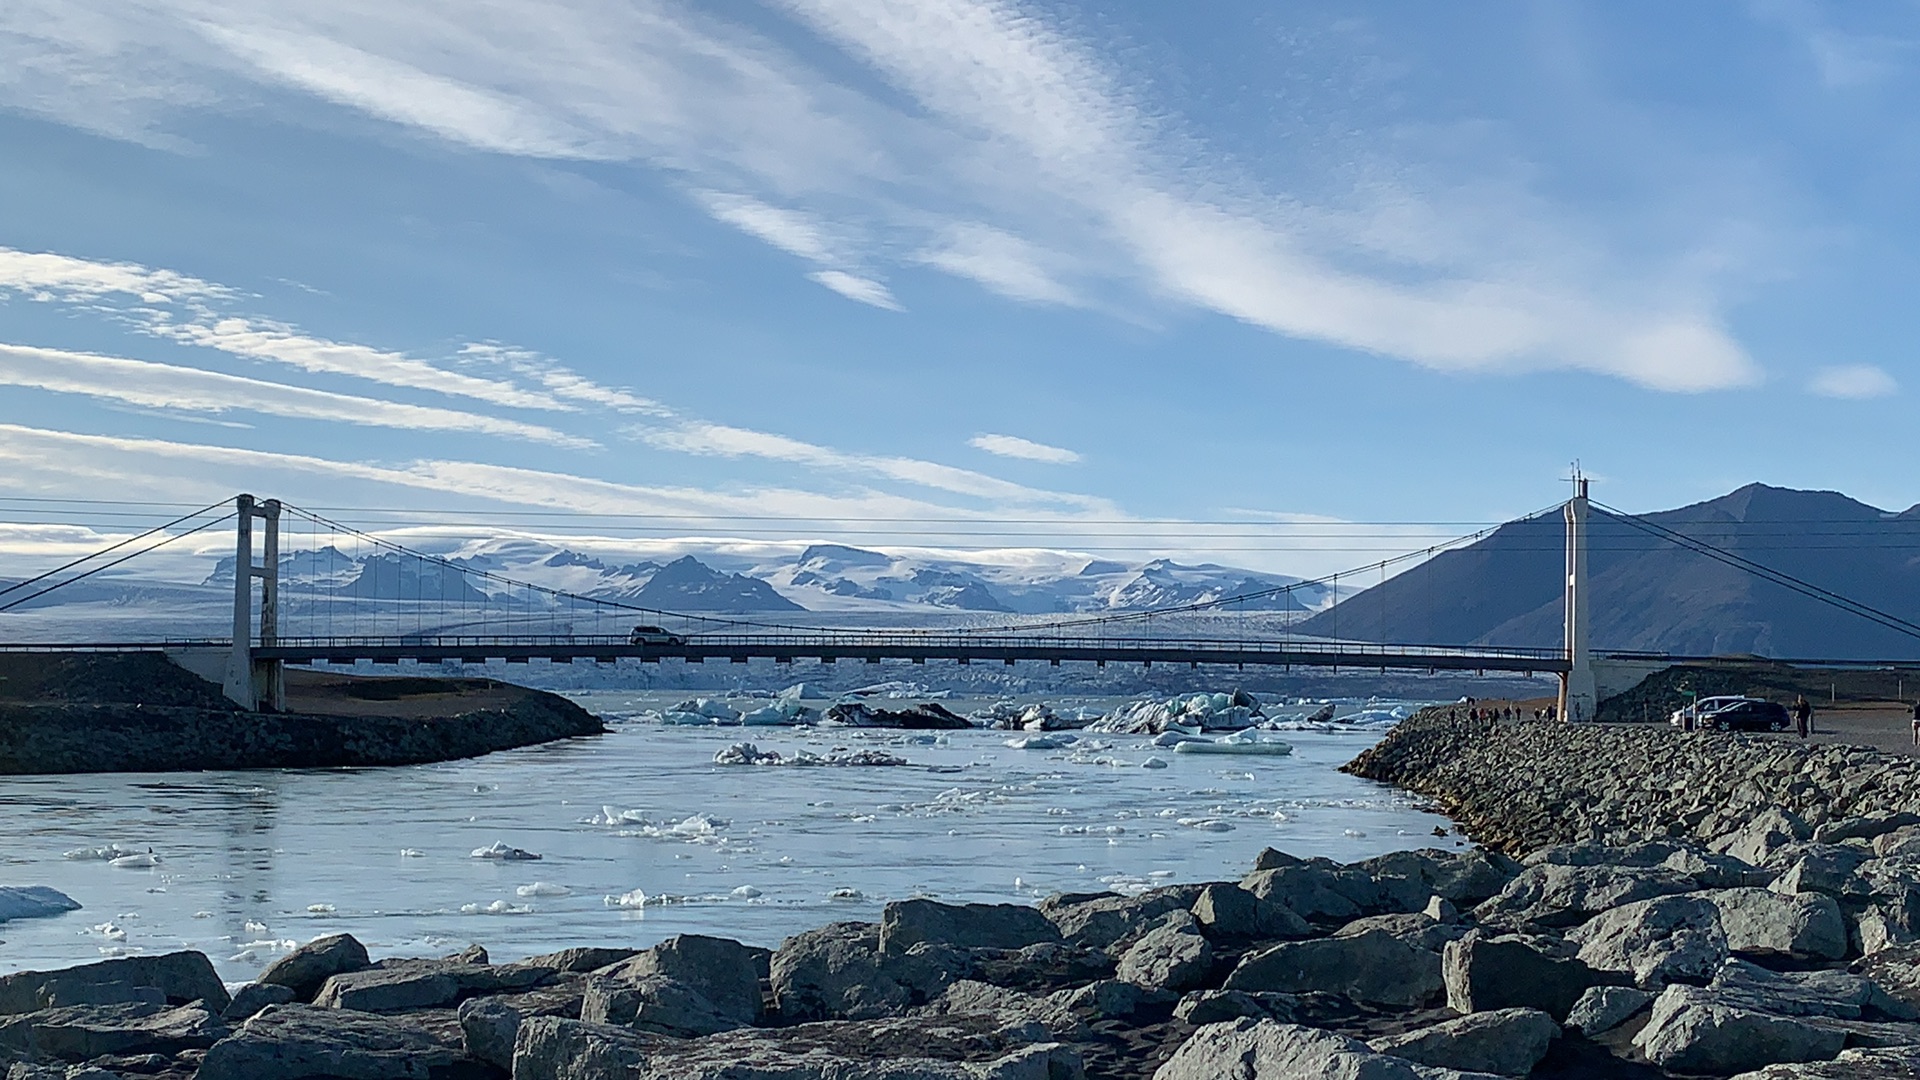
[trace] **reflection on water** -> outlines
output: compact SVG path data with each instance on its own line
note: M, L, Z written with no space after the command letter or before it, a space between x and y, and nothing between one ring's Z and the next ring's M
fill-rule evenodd
M130 951L205 950L228 980L246 979L286 948L317 935L348 930L379 955L447 953L480 941L500 960L586 943L645 945L677 932L717 932L764 945L832 919L875 918L885 900L921 894L952 900L1030 901L1051 892L1239 877L1262 846L1349 860L1399 848L1458 843L1430 835L1439 820L1403 794L1334 771L1376 737L1368 733L1290 733L1293 757L1248 759L1172 753L1134 737L1102 737L1065 751L1012 750L1004 732L908 733L811 729L671 728L616 721L614 734L435 765L391 769L15 778L0 780L0 885L53 885L85 906L57 918L0 923L0 970L65 965ZM713 753L743 739L780 752L884 749L913 763L897 768L714 766ZM159 858L150 868L64 854L109 845ZM583 702L608 714L658 703L643 695L590 695ZM496 841L542 855L538 862L470 858Z

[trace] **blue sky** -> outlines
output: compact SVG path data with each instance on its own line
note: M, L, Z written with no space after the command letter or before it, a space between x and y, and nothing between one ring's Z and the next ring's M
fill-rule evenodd
M811 0L700 6L652 0L273 2L15 0L0 23L0 494L205 500L242 488L306 505L634 514L689 533L1160 552L1308 574L1371 560L1360 551L1449 530L1294 523L1494 521L1555 502L1577 457L1611 505L1648 511L1719 494L1750 481L1835 489L1896 510L1920 501L1912 471L1916 118L1920 10L1890 3L1138 4Z

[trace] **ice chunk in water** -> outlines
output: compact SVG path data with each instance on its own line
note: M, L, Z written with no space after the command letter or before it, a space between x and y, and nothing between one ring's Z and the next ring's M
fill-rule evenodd
M333 914L336 910L335 905L324 903L309 904L306 910L310 913L317 914Z
M140 854L136 849L125 848L117 844L108 844L100 847L73 849L63 853L64 858L73 860L109 861L121 857Z
M528 914L534 909L526 905L515 905L503 900L497 900L485 905L473 903L463 904L460 909L462 914L511 915Z
M636 889L617 896L610 895L603 898L604 906L616 908L630 908L637 909L646 906L648 898L644 890Z
M421 850L413 848L403 848L399 850L399 855L404 858L420 858L425 857L426 853Z
M1169 767L1169 763L1158 757L1150 756L1144 760L1140 764L1142 768L1151 769L1164 769Z
M850 902L858 902L863 901L867 898L857 889L850 887L841 887L830 891L827 895L828 899L837 901Z
M758 897L762 895L762 891L755 887L750 885L742 885L732 890L731 895L736 898L745 899L750 899Z
M1006 740L1004 745L1017 750L1055 750L1062 749L1072 744L1073 739L1046 735L1037 735Z
M82 908L79 903L58 890L45 886L26 886L22 887L0 887L0 923L8 920L51 916Z
M1177 824L1202 831L1219 832L1231 831L1233 827L1230 823L1214 818L1179 818Z
M516 894L522 898L537 897L565 897L571 895L571 890L564 886L552 883L537 881L531 884L522 886L516 888Z
M108 860L108 865L116 868L139 869L152 868L158 865L162 860L149 850L148 852L122 855Z
M543 856L522 849L510 846L501 841L497 841L491 845L472 850L470 858L509 861L539 861Z

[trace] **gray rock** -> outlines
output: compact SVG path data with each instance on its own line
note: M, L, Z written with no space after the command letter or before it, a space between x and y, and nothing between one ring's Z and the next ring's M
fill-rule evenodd
M1099 1019L1125 1019L1135 1017L1144 1010L1172 1006L1180 1000L1170 992L1115 979L1105 979L1081 987L1059 991L1048 997L1051 1003L1074 1014Z
M957 948L1019 949L1030 945L1061 941L1061 931L1036 908L1018 904L947 904L925 899L890 902L883 910L880 926L880 948L888 954L900 954L919 943L941 944Z
M1424 1065L1376 1052L1363 1042L1335 1033L1269 1020L1242 1019L1200 1027L1154 1074L1154 1080L1296 1080L1480 1080L1489 1076Z
M1381 903L1381 888L1364 872L1340 866L1327 860L1315 860L1256 872L1242 880L1241 886L1261 899L1280 904L1303 918L1345 921L1375 911Z
M1920 825L1920 814L1903 811L1899 812L1883 812L1831 820L1817 827L1813 833L1814 841L1821 844L1838 844L1851 839L1870 840L1884 834L1907 826Z
M1447 944L1464 936L1470 928L1457 922L1447 923L1439 922L1422 913L1367 916L1349 922L1334 933L1335 937L1350 937L1373 930L1389 933L1415 948L1438 953Z
M1785 1017L1729 1005L1710 992L1696 987L1678 984L1668 986L1653 1003L1648 1021L1632 1042L1655 1065L1671 1071L1725 1075L1777 1063L1817 1061L1833 1058L1847 1043L1845 1032L1817 1025L1801 1018Z
M1655 989L1677 980L1706 981L1728 956L1727 942L1719 926L1718 908L1712 901L1696 896L1665 896L1631 903L1603 913L1567 935L1568 940L1579 945L1579 959L1595 970L1629 974L1642 988Z
M1184 912L1175 912L1163 917L1162 923L1145 934L1120 957L1116 975L1122 981L1179 993L1199 986L1206 980L1213 967L1213 947L1201 933L1195 919Z
M285 986L293 990L298 1001L311 1002L328 977L363 970L371 965L366 948L348 933L319 937L269 964L256 979L257 983Z
M270 1005L287 1004L297 999L293 988L283 985L255 982L246 985L234 994L231 1002L221 1016L230 1023L239 1023L251 1017Z
M1433 1066L1511 1076L1526 1076L1545 1057L1552 1041L1560 1035L1560 1025L1546 1013L1535 1009L1513 1008L1471 1014L1411 1032L1369 1040L1368 1045L1375 1051Z
M1196 1027L1244 1018L1259 1020L1270 1019L1285 1023L1296 1023L1299 1019L1300 996L1273 992L1249 992L1234 990L1204 990L1186 994L1173 1010L1176 1018Z
M1439 896L1456 905L1475 905L1496 895L1522 870L1518 863L1498 853L1476 848L1459 851L1432 849L1393 852L1350 865L1352 869L1372 877L1380 890L1382 907L1388 912L1417 912L1426 905L1430 897Z
M1920 945L1906 945L1877 951L1854 962L1849 971L1868 979L1883 993L1888 995L1910 1009L1920 1008Z
M1371 931L1350 937L1286 943L1247 955L1225 981L1224 990L1291 992L1320 991L1342 994L1361 1003L1406 1007L1420 1006L1438 997L1444 989L1440 954L1414 949L1388 933Z
M1920 922L1904 903L1866 904L1855 917L1850 935L1850 943L1853 949L1865 957L1892 949L1898 949L1920 943Z
M595 979L588 984L583 1000L580 1019L587 1022L617 1025L679 1038L694 1038L747 1026L737 1013L722 1010L694 988L678 980L656 975L646 975L633 980Z
M1421 913L1436 922L1449 924L1459 921L1459 911L1455 904L1443 897L1437 895L1430 898L1427 905Z
M1849 944L1846 924L1836 900L1821 893L1783 894L1760 888L1738 888L1712 891L1698 894L1715 904L1728 949L1736 954L1786 957L1798 960L1837 960L1846 956Z
M167 1005L167 995L158 987L142 986L127 982L102 982L54 979L43 985L41 992L45 1007L54 1008L72 1005L99 1005L145 1003L159 1005Z
M523 963L530 966L548 967L557 972L582 973L603 969L630 959L643 950L627 948L577 947L526 959Z
M1203 889L1189 886L1174 886L1151 890L1134 898L1111 893L1081 894L1061 894L1049 897L1039 904L1038 910L1052 922L1067 942L1084 947L1106 949L1143 931L1149 923L1170 911L1191 908Z
M1549 956L1518 936L1491 937L1477 931L1446 946L1443 952L1443 976L1448 1006L1461 1014L1517 1007L1538 1009L1562 1019L1599 979L1589 966L1576 958Z
M1920 854L1920 825L1909 825L1876 837L1872 844L1872 850L1878 858L1892 858Z
M1587 990L1575 1004L1566 1017L1566 1026L1589 1037L1596 1036L1616 1028L1646 1007L1655 999L1652 993L1629 987L1613 986L1596 986Z
M962 958L935 946L917 945L903 956L890 956L879 951L879 928L870 923L837 923L807 931L786 940L772 958L770 977L774 997L783 1018L790 1022L836 1019L865 1020L895 1014L907 1008L925 1004L957 978L965 977L969 969Z
M372 967L329 977L315 996L313 1005L371 1012L391 1012L453 1006L469 997L528 989L551 979L554 973L548 968L516 964L494 965L462 959L422 960L385 960Z
M1202 933L1212 939L1231 942L1261 940L1304 938L1312 935L1312 928L1297 914L1276 901L1261 898L1233 883L1215 883L1206 885L1190 909Z
M1290 854L1271 847L1265 847L1256 855L1253 868L1254 872L1276 869L1286 866L1299 865L1306 861Z
M602 970L601 975L616 980L637 981L651 975L673 980L694 990L719 1012L738 1021L735 1026L756 1023L763 1013L759 968L754 950L734 940L700 935L677 935L619 964Z
M1865 1048L1847 1049L1831 1062L1769 1065L1753 1072L1742 1073L1731 1080L1909 1080L1920 1075L1920 1047Z
M47 1007L54 997L73 994L84 984L122 984L159 989L168 1003L182 1004L203 1000L214 1013L225 1009L231 1001L227 991L204 953L184 951L157 955L120 958L48 972L26 971L0 976L0 1014L33 1012Z
M1754 866L1762 866L1776 849L1812 839L1813 830L1802 818L1788 810L1776 806L1766 808L1734 832L1715 841L1711 846L1714 851L1728 855Z
M490 955L484 946L477 944L471 944L459 952L443 958L449 962L479 965L486 965L490 963Z
M801 1025L778 1029L740 1029L697 1040L674 1040L613 1027L551 1018L530 1018L522 1024L512 1069L515 1080L802 1080L1084 1080L1084 1069L1075 1051L1052 1042L1028 1043L1022 1030L999 1031L991 1017L957 1015Z
M1661 867L1634 867L1545 863L1526 868L1497 894L1474 910L1480 922L1498 925L1535 924L1552 927L1570 927L1622 905L1666 895L1695 891L1697 884L1689 875Z
M173 1008L147 1003L69 1006L10 1016L0 1021L0 1047L27 1056L83 1061L108 1055L151 1054L172 1055L188 1049L205 1049L226 1035L228 1028L202 1004L198 1002Z
M1912 1006L1890 996L1871 979L1841 971L1817 970L1798 972L1775 972L1736 958L1726 961L1707 987L1725 1004L1783 1015L1828 1017L1853 1021L1874 1014L1909 1020L1917 1015Z
M207 1051L195 1080L300 1080L323 1077L333 1080L429 1080L454 1066L461 1055L420 1026L402 1018L297 1004L268 1007Z
M1774 891L1787 894L1818 892L1836 896L1845 895L1857 869L1871 858L1868 853L1854 848L1832 845L1814 844L1799 849L1797 856L1768 887Z
M499 998L483 997L470 999L460 1005L457 1015L462 1033L462 1046L467 1056L507 1072L511 1071L514 1044L523 1017L519 1010Z

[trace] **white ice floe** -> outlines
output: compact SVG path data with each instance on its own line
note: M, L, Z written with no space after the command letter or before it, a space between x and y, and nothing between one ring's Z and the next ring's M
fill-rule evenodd
M643 811L635 809L621 810L609 805L603 805L599 814L585 819L588 824L608 826L616 826L628 824L650 824Z
M315 903L307 906L307 912L314 914L332 914L337 910L335 905L326 903Z
M603 898L605 906L615 908L631 908L636 909L646 907L648 899L647 894L642 890L636 889L629 892L615 896L609 895Z
M123 855L109 859L107 864L111 867L126 869L144 869L156 867L160 864L161 859L150 851Z
M124 941L127 936L127 931L110 921L90 927L91 932L99 935L109 940Z
M503 900L496 900L486 905L474 903L463 904L460 909L461 914L508 915L530 914L534 910L529 905L515 905Z
M243 925L243 929L249 933L258 934L264 934L269 932L269 927L265 924L256 920L249 919Z
M1350 828L1342 830L1342 835L1348 838L1365 838L1368 834L1362 830Z
M713 757L714 764L727 765L795 766L803 767L824 766L902 766L910 763L905 759L878 749L865 749L833 752L826 755L818 755L802 749L786 756L772 750L762 751L754 743L736 743L718 752Z
M65 894L46 886L0 886L0 922L16 919L46 917L80 909L82 905Z
M399 852L400 857L405 858L422 858L426 856L425 852L419 849L411 848L402 848Z
M1164 769L1169 767L1169 763L1163 759L1153 756L1149 756L1140 763L1140 767L1148 769Z
M109 861L123 857L142 853L139 849L127 848L117 844L108 844L99 847L68 850L63 853L64 859L80 861Z
M1065 737L1046 735L1036 735L1005 740L1005 745L1015 750L1056 750L1063 749L1073 744L1076 740L1071 737Z
M860 902L866 899L865 895L857 889L850 887L841 887L830 891L827 895L827 899L845 902Z
M752 899L762 896L762 891L754 886L748 885L743 885L735 888L731 891L731 896L740 899Z
M571 895L571 890L564 886L552 883L537 881L528 885L516 887L516 895L524 898L541 897L565 897Z
M203 910L192 913L192 918L197 919L210 919L215 917L213 912Z
M1211 741L1183 741L1173 748L1176 753L1197 753L1272 756L1286 756L1293 752L1293 745L1277 739L1262 739L1245 735L1230 735Z
M501 841L497 841L491 845L473 850L470 855L471 858L507 861L539 861L543 856L522 849L510 846Z
M1234 827L1231 823L1215 818L1177 818L1177 824L1202 831L1219 832L1231 831Z

